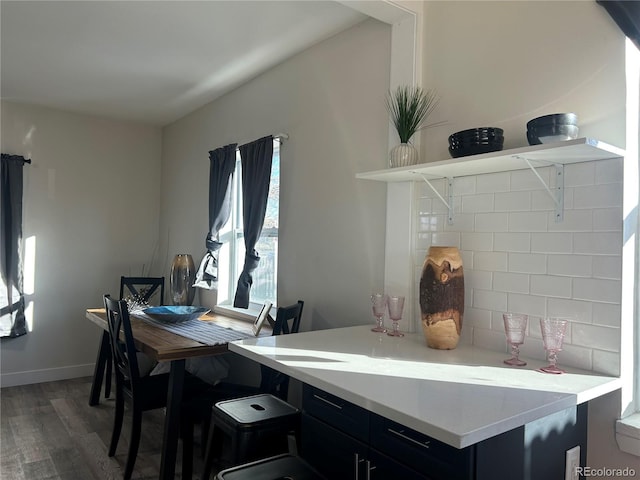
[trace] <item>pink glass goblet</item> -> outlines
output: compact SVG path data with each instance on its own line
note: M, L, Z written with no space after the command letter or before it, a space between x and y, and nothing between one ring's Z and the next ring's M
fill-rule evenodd
M387 295L378 293L371 295L372 309L373 313L376 318L377 326L371 329L373 332L385 333L388 331L384 326L384 315L387 308Z
M544 347L547 352L547 358L549 362L548 366L540 368L540 371L557 375L565 372L557 366L557 353L562 350L562 346L567 326L567 320L556 318L541 318L540 323L544 346Z
M398 323L401 319L404 305L405 297L403 296L389 296L387 302L388 306L389 316L393 323L392 322L393 327L392 331L387 333L390 336L394 336L401 337L405 335L399 331Z
M504 360L505 364L513 366L522 366L527 365L525 361L519 359L519 348L524 342L525 334L528 320L528 316L523 314L504 313L503 316L504 325L507 341L511 347L511 358Z

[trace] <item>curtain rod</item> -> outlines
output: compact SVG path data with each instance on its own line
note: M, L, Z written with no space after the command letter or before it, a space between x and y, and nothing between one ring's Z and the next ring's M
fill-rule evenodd
M278 141L281 144L285 143L283 142L289 139L289 135L287 133L281 132L280 133L274 134L272 135L273 139ZM252 142L241 142L243 143L238 142L237 144L238 146L246 144ZM238 147L235 148L238 149Z

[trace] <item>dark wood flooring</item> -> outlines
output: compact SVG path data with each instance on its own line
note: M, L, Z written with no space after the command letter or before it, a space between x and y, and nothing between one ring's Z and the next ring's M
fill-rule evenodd
M112 428L115 405L113 398L107 399L101 398L101 403L93 408L88 405L91 377L4 388L0 389L0 480L117 480L122 479L128 446L130 422L129 412L125 412L125 421L115 457L109 458L107 454ZM144 412L142 436L133 476L134 479L158 479L164 416L163 410ZM200 436L196 431L195 439L194 480L199 480L202 467ZM176 469L176 480L181 478L181 453L182 445L180 441Z

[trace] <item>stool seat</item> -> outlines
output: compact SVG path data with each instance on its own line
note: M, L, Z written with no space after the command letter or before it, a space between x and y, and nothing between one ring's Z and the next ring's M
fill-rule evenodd
M285 479L308 480L326 480L319 473L299 457L286 454L260 460L221 471L216 475L216 480L264 480Z
M236 465L289 452L289 436L292 432L298 438L300 425L300 410L275 396L270 394L260 394L250 396L217 402L212 408L211 425L205 458L205 464L203 478L208 480L214 458L221 459L225 437L230 439L230 457L231 465Z

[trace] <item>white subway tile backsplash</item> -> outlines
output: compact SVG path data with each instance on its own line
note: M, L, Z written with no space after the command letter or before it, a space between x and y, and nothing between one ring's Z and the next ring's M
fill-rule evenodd
M477 213L475 217L475 228L477 232L507 232L509 229L509 217L507 213Z
M501 172L492 174L480 175L476 177L476 193L486 193L505 192L510 191L510 181L511 177L509 172Z
M547 268L547 256L542 254L520 253L509 253L508 258L508 271L513 272L533 274L540 274L547 273L546 266Z
M532 192L532 201L531 205L533 211L555 211L556 208L555 197L552 198L550 194L545 190L537 190Z
M464 330L469 327L491 329L491 311L473 308L465 308L465 311L463 315L463 325L462 329Z
M559 254L572 252L573 244L573 233L563 233L549 232L547 233L532 233L531 240L531 251L534 252Z
M525 274L495 272L493 279L493 289L497 291L518 293L529 294L529 282L530 276Z
M517 252L530 252L530 233L509 233L499 232L494 234L494 247L496 251Z
M449 224L446 216L442 215L442 221L441 225L443 225L445 231L468 232L474 230L475 222L475 214L470 214L459 213L455 215L453 224Z
M608 207L613 207L622 205L622 183L612 183L583 187L574 187L573 208L578 209L588 209Z
M511 191L532 190L539 190L542 186L540 181L534 173L534 172L529 169L524 169L511 172ZM545 183L549 185L551 174L551 167L538 167L536 170Z
M568 277L564 277L547 275L531 275L530 291L532 295L537 295L549 297L571 298L572 287L571 289L572 279Z
M503 311L507 311L507 294L503 292L499 292L477 289L473 289L473 302L472 306L479 309Z
M549 213L549 231L554 232L591 232L593 229L593 216L591 210L564 210L562 221L558 222L555 221L555 211Z
M595 183L595 174L596 170L595 166L595 162L586 162L580 163L566 165L564 169L564 183L565 187L592 185Z
M547 272L552 275L579 277L591 277L593 270L593 258L589 255L577 255L553 254L547 256Z
M622 161L617 159L566 165L564 171L564 205L562 221L556 222L555 202L530 169L456 178L453 184L453 224L448 224L448 209L423 181L417 186L414 247L415 281L419 283L422 262L430 245L453 245L460 248L465 272L465 310L461 343L472 343L480 347L508 352L501 313L508 311L528 314L530 318L527 336L521 350L523 355L544 361L545 356L539 326L539 317L557 316L571 319L559 364L615 375L619 374L620 348L622 245ZM541 166L536 168L553 192L557 181L554 167ZM448 197L447 179L438 179L431 183L444 198Z
M493 289L493 278L494 272L486 271L479 270L467 269L463 266L465 286L465 290L470 288L475 289L480 289L489 290Z
M571 318L573 321L583 323L592 323L593 313L593 302L559 298L549 298L547 304L548 317L554 317Z
M462 235L458 232L437 232L432 234L431 239L432 245L437 246L454 246L461 249L460 235Z
M593 277L597 278L619 280L622 278L622 264L621 257L613 255L614 256L593 256Z
M620 233L604 232L594 233L590 232L588 233L577 233L573 234L573 252L577 254L612 255L620 254L622 247L622 239Z
M593 349L592 353L593 363L593 370L607 375L618 376L620 375L620 354L616 352L609 352Z
M494 247L494 234L489 232L463 232L461 235L462 249L466 250L481 251L493 251Z
M525 191L521 192L511 192L495 193L495 211L499 212L504 211L531 211L531 192Z
M501 252L489 252L479 251L474 253L472 268L478 270L495 271L507 271L507 253Z
M593 318L592 323L596 325L612 327L621 327L621 308L619 304L593 303Z
M455 195L472 195L476 193L477 176L467 176L465 177L459 177L455 178L453 182Z
M544 316L546 311L546 298L538 296L513 293L509 293L507 298L508 300L508 310L505 311L524 313L533 316L538 316L536 317Z
M462 206L461 212L466 213L489 212L494 212L494 194L484 193L486 194L466 195L462 197L461 196Z
M591 210L593 217L593 231L607 231L622 232L623 221L622 216L622 207L613 207L611 208L595 209Z
M619 158L587 163L595 165L597 183L603 184L610 183L623 183L623 159Z
M597 302L619 303L621 300L621 282L613 280L578 278L573 278L573 298Z
M575 345L588 347L613 352L619 352L620 346L620 330L617 328L597 326L586 324L572 323L572 332L571 343Z
M509 213L509 222L508 231L513 232L543 232L547 230L548 216L545 212L518 212L518 213Z

